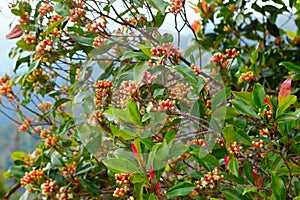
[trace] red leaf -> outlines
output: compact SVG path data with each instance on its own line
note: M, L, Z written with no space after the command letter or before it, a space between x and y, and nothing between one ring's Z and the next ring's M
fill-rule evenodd
M205 14L207 11L207 5L205 1L206 0L202 0L202 8Z
M151 166L149 170L150 176L150 182L153 182L154 180L154 176L155 172L152 168Z
M278 104L280 105L283 99L290 95L291 91L291 86L292 78L289 78L285 80L282 84L280 88L280 90L278 96Z
M273 107L273 106L271 102L270 101L269 97L266 97L264 100L264 102L268 104L271 110Z
M19 37L22 36L23 32L23 31L19 25L16 25L10 33L6 35L6 38L9 39L14 39Z
M139 157L137 149L135 145L133 144L135 143L131 143L131 147L135 157L138 159L139 159Z
M229 158L225 153L224 157L225 167L228 168L229 160Z
M201 25L199 21L200 20L195 20L193 24L191 26L195 33L198 33L201 27Z

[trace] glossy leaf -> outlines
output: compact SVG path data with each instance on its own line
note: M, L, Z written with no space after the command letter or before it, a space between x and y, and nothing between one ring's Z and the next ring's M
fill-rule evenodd
M246 104L241 100L237 99L234 99L230 101L237 110L239 112L242 114L249 116L253 118L255 118L259 119L259 116L254 111L251 107Z
M166 194L168 198L173 198L179 196L184 196L190 194L196 187L196 185L188 182L180 182L173 186L168 190Z
M283 181L278 175L273 173L272 176L271 184L272 192L276 198L278 200L285 200L286 198L286 190L285 185Z

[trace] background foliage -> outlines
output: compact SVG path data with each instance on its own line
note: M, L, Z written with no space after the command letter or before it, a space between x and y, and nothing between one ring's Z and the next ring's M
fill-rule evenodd
M18 0L10 5L11 12L19 18L19 24L7 38L21 37L8 56L17 58L14 69L19 75L7 75L0 78L1 112L18 125L18 130L41 140L38 148L30 154L15 151L11 156L14 163L4 176L15 179L16 183L3 198L7 199L20 188L25 188L22 199L133 199L298 199L300 195L299 165L299 82L300 62L298 58L300 41L299 2L290 0L287 4L281 1L266 2L248 1L201 1L193 3L182 0L127 0L123 1L71 0L27 1ZM292 19L297 29L294 33L281 27ZM200 19L191 23L188 10L190 6ZM165 18L172 18L174 22L172 29L165 30L164 25ZM279 15L289 16L287 22L277 24ZM18 114L18 118L12 118L8 111Z

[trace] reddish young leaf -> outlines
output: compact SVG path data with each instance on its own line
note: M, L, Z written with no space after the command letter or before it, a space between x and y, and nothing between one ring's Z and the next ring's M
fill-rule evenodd
M201 28L201 24L200 24L199 20L195 20L193 24L191 26L195 33L199 32L200 28Z
M23 31L19 25L16 25L10 33L6 35L6 38L9 39L14 39L19 37L22 36L23 32Z
M131 147L135 157L138 159L139 159L139 157L137 149L135 145L133 144L135 143L131 143Z
M268 104L271 110L273 107L273 106L271 102L270 101L269 97L266 97L264 100L264 102Z
M205 14L207 11L207 5L205 1L206 0L202 0L202 8Z
M278 96L278 104L280 105L283 99L290 95L291 91L291 86L292 78L289 78L285 80L282 84L280 88L280 90Z

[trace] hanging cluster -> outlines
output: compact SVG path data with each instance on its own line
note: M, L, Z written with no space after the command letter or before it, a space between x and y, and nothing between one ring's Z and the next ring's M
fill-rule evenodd
M13 85L10 79L12 78L8 75L5 76L1 77L0 78L0 95L2 95L10 99L13 99L14 96L12 92L12 85Z
M94 101L96 109L100 109L104 107L102 106L105 106L107 102L106 101L108 96L110 95L112 87L112 81L110 80L100 80L95 83L94 84L95 92Z
M240 81L240 83L252 80L254 76L254 73L251 71L249 71L245 73L242 73L238 80L239 83Z
M48 4L41 6L38 10L39 13L43 15L47 15L46 14L53 11L53 6Z
M124 186L120 188L118 187L116 188L113 194L114 197L122 197L126 195L128 188L128 184L129 186L130 182L133 178L134 177L130 174L122 173L118 174L115 174L115 177L116 183L121 185Z
M159 64L166 65L166 59L168 58L172 58L174 62L175 61L177 62L181 56L181 49L177 47L174 47L172 43L166 43L161 46L155 47L157 48L152 48L151 51L152 55L160 57L164 57L161 61L161 63Z
M183 8L185 1L186 0L170 0L171 6L169 9L170 12L173 13L177 14L181 12Z
M232 142L234 143L232 144L231 145L228 149L229 153L237 155L243 148L244 147L240 146L241 145L236 142Z
M240 53L238 50L237 52L235 48L233 49L226 49L226 53L224 56L222 53L218 52L214 54L211 60L213 63L218 64L220 65L222 69L229 68L231 66L231 62L230 64L229 59L233 59L237 58Z
M42 194L46 195L47 196L53 195L54 194L58 191L59 187L57 185L56 181L51 179L47 180L46 181L46 182L41 185Z
M198 76L201 74L201 70L199 66L198 68L195 64L191 64L190 68L193 70L197 77Z
M44 173L42 169L36 169L38 170L33 170L29 172L25 172L25 174L23 178L20 179L22 187L25 187L31 184L33 184L37 183L37 182L42 180L44 176Z
M205 189L206 188L212 189L215 188L217 181L219 181L223 179L225 177L219 173L221 173L220 169L215 168L212 172L209 172L203 176L200 180L195 181L195 183L198 189L201 190Z
M123 107L125 107L128 100L129 99L132 97L138 96L138 92L140 87L140 84L134 81L130 80L131 81L124 81L122 82L119 90L114 91L113 96L113 98L116 103L117 107L125 108Z

